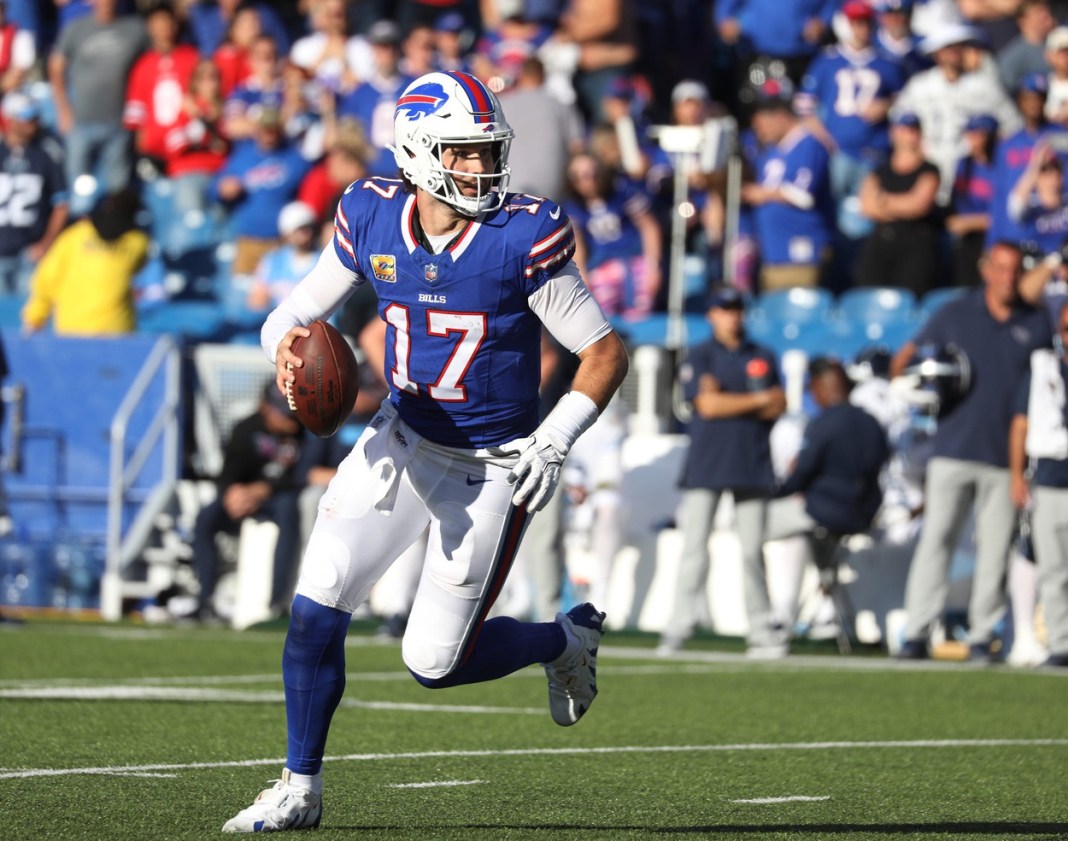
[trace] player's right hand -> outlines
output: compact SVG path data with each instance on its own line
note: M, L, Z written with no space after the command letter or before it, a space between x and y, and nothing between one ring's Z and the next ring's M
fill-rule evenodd
M293 371L303 365L303 360L292 351L292 346L297 337L305 338L311 335L311 331L307 327L295 326L288 331L277 347L275 360L276 364L276 381L280 390L283 394L287 393L287 384L295 382L296 376Z

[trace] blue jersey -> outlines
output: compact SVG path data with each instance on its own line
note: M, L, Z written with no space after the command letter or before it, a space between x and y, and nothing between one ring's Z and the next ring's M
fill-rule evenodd
M1068 237L1068 206L1064 203L1068 197L1064 195L1056 207L1048 208L1039 204L1033 194L1024 208L1019 221L1022 231L1021 242L1027 246L1032 244L1037 247L1037 254L1041 256L1059 252L1062 244Z
M816 51L816 46L803 38L803 30L806 22L811 19L819 19L829 28L832 16L839 4L836 0L720 0L713 7L714 21L718 27L726 19L737 19L741 29L744 44L756 53L780 57L790 57L810 55Z
M300 182L310 169L310 165L295 147L283 145L273 151L263 151L253 141L236 147L216 177L216 198L218 182L229 176L239 177L245 194L232 207L231 228L235 235L272 240L278 236L277 220L282 208L295 198Z
M566 203L566 209L576 227L584 236L587 251L586 266L592 269L612 259L627 259L642 255L642 241L634 218L650 209L650 201L647 195L632 183L620 177L614 184L613 192L602 200L594 202L576 201Z
M0 256L11 257L18 255L26 247L39 241L44 234L54 206L67 200L66 180L62 160L62 146L51 136L34 140L21 150L13 150L5 143L0 142Z
M994 162L984 163L969 155L958 161L953 187L951 203L953 214L973 214L990 213L994 196L996 172Z
M1051 125L1034 131L1024 128L999 142L995 158L995 172L994 197L991 208L991 223L987 233L986 245L1003 240L1018 242L1026 238L1024 226L1010 218L1008 211L1008 196L1030 161L1034 147L1039 140L1052 134L1064 134L1064 129Z
M816 114L842 151L858 159L880 160L889 148L889 125L886 118L874 123L861 116L873 101L890 99L900 91L904 84L904 73L898 64L873 49L855 50L840 45L828 46L813 60L804 77L796 104L800 115Z
M770 265L790 264L809 265L820 262L822 251L830 244L833 208L829 185L829 156L824 146L805 130L798 128L792 131L778 145L764 150L758 160L759 184L768 189L786 188L795 193L804 193L811 198L811 207L804 208L782 201L768 202L755 207L753 212L763 263Z
M392 401L404 421L429 440L442 445L469 449L496 446L531 433L539 422L541 321L528 306L528 297L543 286L574 254L575 244L571 221L553 201L511 193L501 209L472 219L445 251L435 255L420 244L415 195L406 192L401 181L376 178L354 182L340 199L335 219L334 251L344 265L376 289L379 315L387 324L385 373Z

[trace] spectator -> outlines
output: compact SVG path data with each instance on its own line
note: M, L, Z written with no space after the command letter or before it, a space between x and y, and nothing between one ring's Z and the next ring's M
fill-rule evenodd
M116 14L116 0L95 0L91 15L79 18L63 29L49 59L48 70L55 103L58 131L65 138L67 158L67 178L72 192L71 213L78 217L90 208L97 190L95 174L101 168L105 192L116 192L124 188L130 180L132 164L130 137L122 123L127 79L134 63L148 45L144 24L137 16Z
M133 67L128 81L124 117L124 126L135 134L135 153L150 160L155 171L163 171L168 153L166 139L168 133L180 120L183 102L199 57L195 47L177 43L179 25L173 8L169 3L159 2L146 12L145 22L150 48L140 56Z
M776 492L779 497L797 497L797 506L780 508L776 513L782 517L774 526L776 539L803 533L808 540L824 594L834 599L838 578L838 551L843 537L868 531L882 503L881 472L889 457L887 434L877 419L850 401L851 383L841 363L829 357L816 357L809 363L809 389L819 412L805 427L803 440L794 467ZM848 621L842 608L838 607L839 618ZM848 636L851 630L843 626L841 633Z
M226 39L211 53L211 58L219 69L223 96L227 99L239 85L247 80L252 72L250 56L253 45L261 37L270 38L261 27L259 11L253 6L243 6L238 8L226 31Z
M826 48L810 63L794 104L806 127L832 151L830 162L831 193L837 208L839 230L849 238L856 239L870 231L870 225L858 217L855 198L866 173L886 159L889 149L889 127L887 117L891 102L904 85L904 74L899 64L873 48L873 8L864 0L848 0L841 9L846 22L846 40Z
M391 151L386 147L393 142L393 115L398 97L412 79L399 72L401 34L399 28L392 21L382 20L372 26L367 36L372 45L375 68L374 74L362 82L349 94L338 101L337 117L353 117L361 122L375 152L367 162L369 174L390 177L395 176L397 168Z
M514 86L501 94L501 102L511 116L510 123L516 131L510 187L513 191L560 200L564 195L568 162L571 154L579 150L581 143L581 121L575 109L564 105L545 89L545 70L539 58L531 57L523 62Z
M244 0L205 0L207 1L187 4L188 21L194 42L202 56L212 56L223 45L227 35L232 35L236 19L247 9L253 12L258 22L257 30L271 38L282 53L288 53L290 45L289 35L283 23L270 4L263 2L248 2Z
M553 28L548 25L526 18L520 5L515 3L505 4L504 12L491 17L484 14L482 34L474 51L471 55L472 74L480 79L491 80L494 87L505 89L515 82L523 61L539 53L544 49L552 49ZM570 100L566 100L570 105L574 100L574 92L569 83ZM572 56L571 75L578 57ZM496 5L492 0L488 0L488 5ZM481 5L485 6L487 1L483 0Z
M913 7L913 0L873 0L873 6L877 13L877 30L875 40L876 47L898 62L902 68L907 79L931 66L930 59L919 50L920 39L911 29L910 18Z
M127 334L136 330L136 318L133 297L133 278L147 258L149 237L135 225L140 200L131 187L117 193L109 194L99 201L91 213L62 232L39 263L32 279L29 297L22 311L23 330L30 333L43 329L51 317L54 334L64 336L103 336Z
M309 272L321 250L317 241L318 227L318 218L312 208L298 200L284 206L278 218L277 228L284 244L279 248L267 252L260 261L248 296L247 307L252 310L263 311L276 307Z
M437 69L436 46L435 32L432 26L428 24L422 23L413 26L408 30L402 41L402 56L399 63L399 70L403 75L414 78Z
M248 54L250 73L226 98L223 111L223 133L229 140L236 142L249 139L255 134L258 116L263 109L281 109L283 104L284 84L276 43L268 36L260 35L253 41Z
M629 319L640 319L651 312L661 281L662 238L660 228L650 211L649 197L636 186L610 170L591 155L584 153L571 158L567 173L571 197L563 206L573 222L576 241L576 261L592 293L606 315L621 315Z
M744 598L749 628L747 638L749 655L756 658L779 657L787 653L787 634L773 621L762 552L768 499L774 484L770 451L770 430L786 409L786 399L779 380L776 354L746 338L743 323L744 300L735 288L723 285L712 292L707 315L714 333L709 340L691 349L679 377L694 414L689 427L690 443L680 483L684 491L679 516L683 542L670 619L661 636L658 654L671 654L694 632L697 603L705 589L709 566L708 543L718 505L728 490L733 497L736 528L742 552Z
M0 216L0 289L6 293L26 294L30 274L65 226L68 214L68 193L63 168L63 151L59 142L52 137L41 133L39 126L39 108L33 99L17 90L5 95L0 111L4 119L3 142L0 146L0 175L7 198L7 211Z
M914 113L920 118L926 157L940 169L939 205L948 205L960 150L960 137L968 117L978 113L992 114L998 121L1003 134L1012 134L1020 126L1020 119L1015 108L1002 89L979 72L967 72L965 62L965 46L979 37L975 29L963 25L944 26L922 42L923 51L934 58L935 66L912 77L907 83L892 109L892 113Z
M311 169L301 182L297 198L312 208L317 218L322 219L330 217L344 189L353 182L367 175L367 163L372 153L361 124L353 118L345 118L339 121L325 157Z
M1032 354L1030 366L1017 391L1009 443L1012 502L1021 510L1033 505L1031 525L1049 655L1044 665L1068 667L1068 546L1065 542L1068 500L1068 402L1065 398L1068 369L1068 303L1060 307L1056 322L1059 352L1038 349ZM1030 487L1025 473L1029 458L1035 461Z
M468 46L469 34L464 18L460 13L451 12L440 16L437 20L434 27L438 69L445 71L473 72Z
M768 82L755 101L752 122L753 131L762 148L756 163L754 181L743 185L740 199L752 209L761 259L760 284L763 291L799 286L812 287L819 285L822 273L830 258L833 204L830 195L828 151L805 127L791 109L787 88L773 80Z
M1047 120L1062 127L1068 126L1068 26L1059 26L1050 33L1046 41L1046 58L1050 68L1048 75L1048 91L1045 107L1045 115Z
M997 140L997 120L991 115L980 114L969 117L964 128L964 138L968 151L959 161L945 227L952 238L952 281L954 285L972 287L981 283L978 267L984 241L991 224L991 207L995 190L995 155Z
M230 146L221 129L223 105L220 74L215 64L209 59L200 59L194 69L176 121L166 136L166 175L174 181L175 208L184 215L188 211L204 211L207 207L212 178L225 163Z
M1022 225L1009 216L1008 210L1010 194L1031 160L1035 148L1041 140L1055 134L1064 134L1064 130L1047 122L1044 112L1044 106L1048 83L1046 76L1039 74L1033 74L1024 78L1015 92L1016 101L1024 124L1014 133L1002 136L998 144L995 171L995 191L992 204L991 225L988 230L987 243L1001 239L1018 242L1025 238L1025 232Z
M257 411L236 424L224 449L222 469L216 481L216 498L201 509L195 521L193 541L193 559L200 588L196 616L203 621L210 621L216 616L212 603L221 562L215 536L221 533L238 534L241 524L248 518L274 523L279 529L274 555L271 603L272 610L281 611L288 603L300 548L299 495L309 480L309 472L316 466L327 466L330 446L328 439L320 439L303 429L291 411L285 398L272 380L264 387Z
M6 2L0 2L0 93L6 94L21 87L34 67L37 57L37 50L34 32L24 28L8 18Z
M940 283L940 237L941 227L935 202L939 187L939 171L923 154L920 121L915 115L906 113L895 116L891 133L892 150L888 161L866 177L860 189L861 210L876 226L862 246L856 283L865 286L895 286L910 289L919 297Z
M1006 90L1015 90L1022 79L1032 73L1048 73L1050 68L1046 55L1046 41L1058 23L1051 12L1048 0L1022 0L1017 7L1015 21L1019 33L996 54L1001 82Z
M605 116L599 111L604 94L616 79L628 76L638 56L637 18L634 4L628 0L571 0L561 16L555 35L557 40L576 45L578 49L578 59L574 82L580 108L591 122L601 121Z
M312 32L296 41L289 54L289 60L318 85L336 95L350 92L358 82L357 68L366 60L362 54L368 50L365 41L349 34L344 0L316 0L311 7L310 17Z
M259 111L253 141L237 147L217 175L215 187L215 196L228 207L231 215L230 226L236 238L236 251L231 271L236 275L246 275L253 272L264 254L278 245L277 219L283 207L294 198L309 165L296 148L286 143L278 109L264 108Z
M1019 301L1018 292L1022 267L1022 251L1013 243L996 243L987 250L980 267L985 286L942 306L895 356L891 373L900 374L924 344L944 349L952 345L965 355L972 373L970 390L939 415L926 477L925 499L938 502L927 506L918 544L910 566L905 594L906 628L900 655L907 659L926 658L929 636L945 605L951 556L970 506L975 506L977 556L968 614L971 657L980 662L991 661L993 633L1006 599L1004 588L1008 554L1016 519L1009 501L1008 440L1014 395L1033 350L1050 346L1051 334L1047 315Z
M1064 162L1050 147L1047 138L1038 142L1027 166L1009 195L1008 212L1010 219L1021 226L1023 246L1035 256L1043 256L1057 251L1068 234L1068 210L1065 206L1066 194L1065 189Z

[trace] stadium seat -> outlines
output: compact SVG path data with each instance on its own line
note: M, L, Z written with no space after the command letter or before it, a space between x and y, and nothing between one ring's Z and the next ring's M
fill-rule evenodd
M0 329L13 333L18 331L21 327L21 310L27 299L21 295L11 294L0 295Z
M848 289L840 294L835 310L840 316L855 323L868 325L894 323L911 320L914 316L916 301L915 295L909 290L890 287L861 288Z
M946 287L932 290L928 292L921 298L918 309L918 316L920 320L925 320L936 310L949 301L957 298L967 293L968 289L964 287Z
M763 318L784 323L805 324L827 318L831 312L833 303L833 296L828 290L817 288L796 287L788 289L769 291L758 296L749 308L752 319Z

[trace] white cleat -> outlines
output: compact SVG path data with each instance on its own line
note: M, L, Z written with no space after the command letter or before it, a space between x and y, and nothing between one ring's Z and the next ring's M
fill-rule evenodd
M290 784L290 770L284 769L280 780L271 788L261 791L252 805L240 812L224 824L222 831L226 833L251 832L271 832L315 828L319 826L322 813L322 796L305 789L296 787Z
M575 724L589 708L597 694L596 677L596 659L600 640L603 633L604 612L598 612L592 604L584 603L573 608L567 613L557 613L556 621L561 624L569 641L564 653L555 661L544 665L548 679L550 711L554 721L560 726L569 726Z

